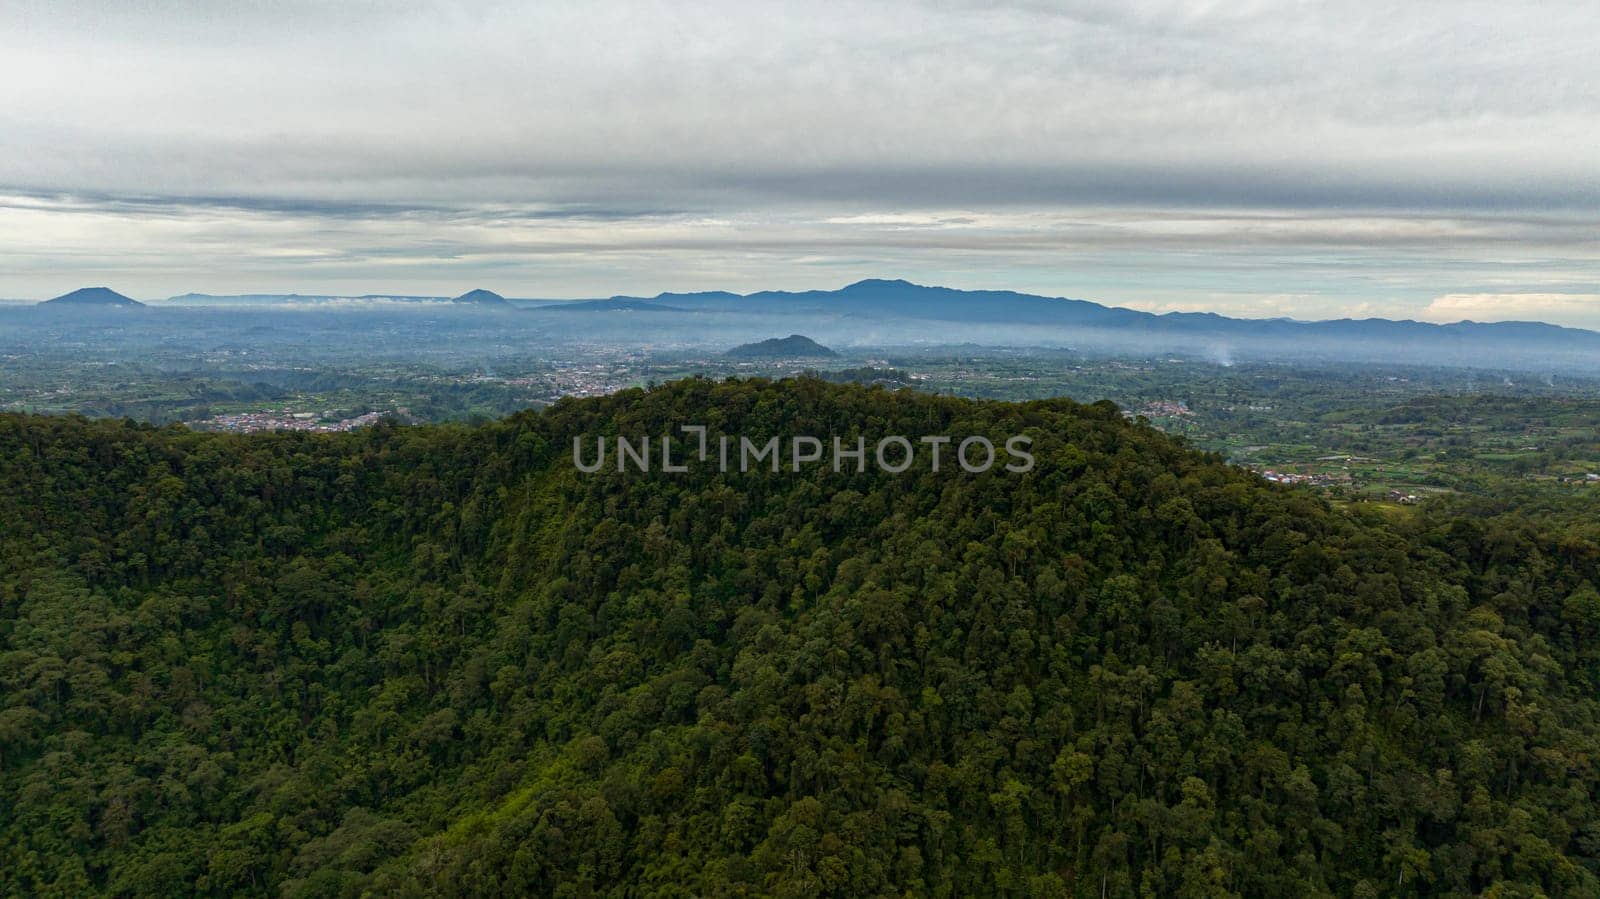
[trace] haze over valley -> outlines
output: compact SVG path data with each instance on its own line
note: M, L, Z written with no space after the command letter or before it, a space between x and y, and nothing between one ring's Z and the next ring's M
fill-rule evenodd
M581 300L510 299L481 288L457 296L256 294L227 296L191 293L149 302L145 317L102 319L93 312L134 308L140 303L107 288L83 289L46 301L33 309L0 307L0 323L20 346L48 347L52 341L91 339L96 330L112 323L126 349L192 340L202 351L236 332L264 350L284 335L307 338L302 350L315 354L319 335L344 334L334 339L339 348L359 348L388 358L457 359L481 343L483 360L545 343L598 342L641 350L708 350L799 331L824 342L861 350L957 345L997 348L1067 348L1091 355L1142 356L1171 352L1216 361L1298 361L1420 364L1547 373L1582 373L1600 370L1600 333L1536 322L1434 323L1373 318L1309 321L1288 318L1240 319L1209 313L1149 313L1082 300L998 291L965 291L871 278L835 290L677 293ZM423 339L391 339L414 329L427 332Z

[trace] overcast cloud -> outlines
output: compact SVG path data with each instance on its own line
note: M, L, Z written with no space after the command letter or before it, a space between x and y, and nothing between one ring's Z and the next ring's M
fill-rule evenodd
M584 296L704 288L822 287L869 275L1070 295L1151 309L1209 309L1246 315L1539 318L1600 327L1600 75L1595 64L1600 3L969 3L957 2L620 4L207 2L66 3L13 0L0 6L0 295L39 298L93 281L145 298L197 291L454 293L478 285L521 296Z

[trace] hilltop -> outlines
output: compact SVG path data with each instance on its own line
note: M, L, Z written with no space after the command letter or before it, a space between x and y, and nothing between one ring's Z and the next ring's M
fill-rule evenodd
M1590 530L1548 535L1525 522L1413 512L1403 521L1337 510L1305 492L1276 487L1123 417L1109 404L987 402L823 383L691 380L559 404L494 423L240 437L106 420L0 415L0 868L17 894L522 895L1594 895L1600 891L1600 772L1589 762L1600 742L1600 548ZM577 474L570 451L576 438L673 435L692 422L748 438L930 436L1031 434L1037 466L1027 473L868 469Z
M126 308L139 307L146 305L106 287L87 287L78 289L63 295L40 302L40 306L120 307Z
M741 345L730 350L724 355L737 358L766 359L829 358L839 355L834 351L800 334L792 334L784 338L774 338Z
M506 298L494 292L484 289L474 289L449 300L455 304L476 305L505 306L509 304Z

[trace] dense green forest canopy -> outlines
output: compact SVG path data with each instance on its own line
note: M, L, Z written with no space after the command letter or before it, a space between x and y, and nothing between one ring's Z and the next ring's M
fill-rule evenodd
M804 379L777 382L684 380L470 426L378 427L350 434L240 436L73 417L0 416L0 890L41 895L1061 896L1594 895L1600 892L1600 592L1600 531L1580 517L1430 506L1393 519L1264 482L1099 404L980 402ZM1038 465L1027 474L848 471L578 475L569 456L574 435L664 435L693 422L729 434L1031 434Z

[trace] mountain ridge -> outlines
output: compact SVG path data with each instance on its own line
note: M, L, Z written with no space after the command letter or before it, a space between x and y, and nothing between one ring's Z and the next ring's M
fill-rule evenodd
M992 324L1042 324L1205 334L1213 336L1405 336L1410 335L1535 337L1600 345L1600 330L1529 319L1488 322L1465 319L1447 323L1377 316L1304 319L1282 316L1266 318L1236 317L1213 311L1177 311L1154 313L1077 298L992 289L968 289L919 284L903 279L866 278L835 289L763 290L743 294L722 290L684 292L664 291L651 296L621 294L591 299L555 300L513 300L480 287L455 297L393 294L255 294L217 295L193 292L171 296L164 302L185 305L230 305L342 301L441 302L462 305L541 304L524 308L559 308L571 311L637 310L803 312L907 318L933 322L966 322ZM83 288L43 303L88 303L75 297L92 293L138 303L107 288Z
M1160 331L1161 326L1203 322L1227 330L1260 332L1313 331L1335 328L1396 328L1441 333L1468 331L1537 331L1544 334L1582 335L1600 345L1600 331L1539 321L1480 322L1469 320L1441 323L1379 317L1306 320L1280 317L1258 319L1236 317L1208 311L1178 311L1154 313L1074 298L985 289L972 290L917 284L908 280L868 278L832 290L820 289L797 291L764 290L742 295L726 291L664 292L651 297L615 296L643 302L669 302L678 306L732 306L740 304L818 304L827 308L848 300L856 305L853 312L874 311L936 321L968 321L1001 324L1052 324L1110 326L1138 326Z
M1064 348L1091 354L1199 356L1227 365L1237 361L1385 363L1401 360L1427 365L1531 371L1591 371L1600 365L1600 332L1537 321L1439 323L1371 317L1307 321L1282 317L1259 319L1234 318L1214 312L1147 312L1078 299L996 290L970 290L920 285L898 279L864 279L834 290L662 293L650 297L619 295L604 299L556 300L511 299L469 292L455 302L443 297L250 295L211 298L183 294L158 307L283 307L364 310L426 309L468 322L471 316L513 311L537 313L538 326L573 336L704 349L722 348L774 334L805 333L833 347L920 347L966 342L984 346Z

